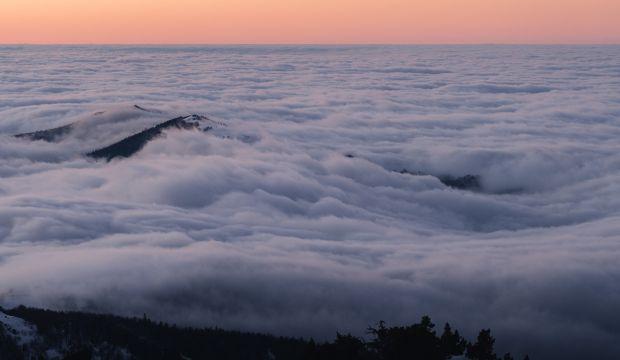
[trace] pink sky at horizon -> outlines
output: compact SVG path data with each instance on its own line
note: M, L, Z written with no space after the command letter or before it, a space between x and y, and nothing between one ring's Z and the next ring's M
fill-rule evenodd
M136 44L302 44L310 43L333 44L398 43L430 44L513 43L539 44L544 43L620 43L620 0L387 0L381 1L349 0L125 0L0 0L0 43L9 44L22 43L45 44L57 43Z

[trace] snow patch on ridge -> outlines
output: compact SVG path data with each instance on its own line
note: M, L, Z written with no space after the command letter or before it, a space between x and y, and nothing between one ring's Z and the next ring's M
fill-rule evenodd
M0 311L0 326L3 326L7 334L13 337L18 345L20 346L31 343L37 340L38 334L36 326L29 323L21 318L8 315Z

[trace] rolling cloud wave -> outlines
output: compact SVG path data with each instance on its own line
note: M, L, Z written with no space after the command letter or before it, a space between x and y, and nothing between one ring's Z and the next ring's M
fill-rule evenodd
M559 351L563 359L581 359L592 353L610 359L618 353L620 286L620 112L619 47L216 47L210 48L0 47L0 305L22 304L63 309L83 309L153 317L172 322L328 338L337 331L356 331L380 319L393 323L413 322L423 313L471 332L490 326L497 335L500 347L546 359ZM109 162L89 160L84 154L169 119L197 112L228 125L213 132L169 130L132 157ZM10 136L73 123L75 131L59 142L31 141ZM444 185L436 176L479 175L481 191L458 190Z

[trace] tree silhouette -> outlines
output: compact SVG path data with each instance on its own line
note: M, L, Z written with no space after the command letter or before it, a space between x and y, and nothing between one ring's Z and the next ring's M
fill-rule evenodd
M499 360L494 351L494 347L495 339L491 335L491 329L484 329L479 332L476 343L469 346L467 350L467 358L474 360Z
M444 327L444 331L440 338L440 342L443 353L443 359L449 359L453 356L459 356L464 354L466 349L469 344L464 338L460 336L458 330L452 331L451 326L447 322Z
M380 322L377 328L369 328L369 333L374 335L375 339L370 343L370 347L380 354L380 358L386 360L412 359L429 360L443 360L448 358L442 346L441 339L437 337L434 329L435 325L431 321L430 317L424 316L419 323L403 327L386 327L384 322Z

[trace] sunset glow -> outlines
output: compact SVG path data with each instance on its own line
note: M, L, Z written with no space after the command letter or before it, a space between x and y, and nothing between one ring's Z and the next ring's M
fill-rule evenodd
M238 43L500 43L620 43L620 1L616 0L389 0L382 1L356 0L157 0L2 0L0 4L0 43L204 43L215 44Z

